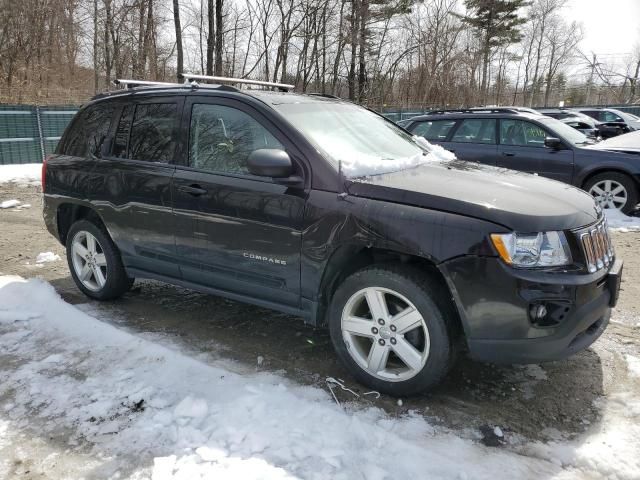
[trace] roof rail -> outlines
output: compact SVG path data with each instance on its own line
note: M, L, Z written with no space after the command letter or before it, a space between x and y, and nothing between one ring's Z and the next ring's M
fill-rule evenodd
M291 90L296 86L289 84L284 84L272 82L247 79L234 78L228 77L210 76L186 73L181 73L180 76L185 79L185 84L192 80L211 81L222 84L231 84L252 85L277 88L281 91L287 91Z
M489 107L485 108L481 107L475 107L473 108L450 109L440 110L436 110L428 112L427 115L445 114L452 113L519 113L523 111L516 108L500 107Z
M335 95L326 93L316 92L313 92L306 94L312 96L316 96L333 99L341 99L341 98Z

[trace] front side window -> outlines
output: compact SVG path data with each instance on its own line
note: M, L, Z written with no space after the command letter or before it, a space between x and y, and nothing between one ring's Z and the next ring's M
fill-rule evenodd
M131 132L129 142L128 155L129 159L152 162L167 163L172 160L175 148L173 133L177 118L177 103L151 103L137 105L131 126Z
M63 149L65 155L81 157L91 154L99 157L101 149L108 132L115 108L112 104L97 104L88 107L82 111L74 122L68 138L65 141Z
M424 121L418 123L411 128L412 133L415 135L421 136L428 140L437 141L445 141L451 129L452 129L456 122L455 120L438 120L434 121Z
M602 111L601 113L602 121L607 122L624 122L624 120L619 116L614 113L607 111Z
M236 108L221 105L205 104L195 104L192 109L189 142L189 166L218 173L249 175L247 163L249 155L254 151L260 149L284 149L283 145L264 127L250 115Z
M506 119L501 121L500 134L500 140L503 145L538 147L543 148L545 139L547 135L545 130L537 125L527 121ZM554 122L562 123L556 120Z
M455 132L451 140L453 142L487 144L496 144L496 119L464 119Z

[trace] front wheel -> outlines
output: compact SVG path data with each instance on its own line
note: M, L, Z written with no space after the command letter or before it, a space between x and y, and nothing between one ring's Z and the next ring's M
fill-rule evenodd
M69 266L73 279L78 287L85 295L98 300L107 300L117 298L127 291L133 283L133 279L128 277L124 268L117 248L107 233L98 226L87 220L80 220L73 224L68 233L66 243L67 257Z
M351 275L339 286L332 300L329 312L329 325L332 342L339 358L352 375L360 382L378 391L396 396L413 394L427 390L440 382L453 363L453 347L451 329L454 320L446 304L449 300L433 279L410 267L376 266L366 268Z
M638 195L636 186L634 182L631 178L624 174L616 172L604 172L589 179L583 189L590 193L603 209L612 209L621 211L623 213L627 214L634 210L638 202Z

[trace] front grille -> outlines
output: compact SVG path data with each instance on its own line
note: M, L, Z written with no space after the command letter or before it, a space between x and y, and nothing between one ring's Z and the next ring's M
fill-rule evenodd
M599 222L592 226L578 232L580 243L585 259L588 271L592 273L607 267L613 262L614 256L614 249L608 231L606 219L601 219Z

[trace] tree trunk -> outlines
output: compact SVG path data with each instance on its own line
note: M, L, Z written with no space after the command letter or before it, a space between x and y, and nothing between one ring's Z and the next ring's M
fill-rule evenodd
M365 100L366 66L367 28L366 29L369 13L369 0L360 0L359 44L359 58L358 81L358 101L361 102Z
M214 71L216 76L222 76L223 72L222 71L223 61L222 57L223 53L223 0L216 0L215 23L215 67Z
M358 39L358 31L360 23L359 18L359 4L358 0L352 0L351 21L351 53L350 66L348 74L348 90L349 100L354 101L356 100L356 63Z
M179 0L173 0L173 13L175 29L176 38L177 60L177 70L176 74L179 81L181 80L180 74L184 73L183 70L183 56L182 35L180 18L179 5Z
M94 79L94 94L98 93L99 86L98 65L98 9L98 0L94 0L93 3L94 8L93 17L93 57Z
M207 40L206 63L206 75L213 76L214 58L214 46L215 24L215 17L214 0L207 0L208 20L208 33Z

